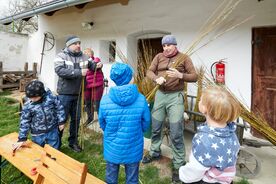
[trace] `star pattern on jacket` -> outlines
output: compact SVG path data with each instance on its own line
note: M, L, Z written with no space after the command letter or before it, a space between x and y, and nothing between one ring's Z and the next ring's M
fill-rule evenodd
M239 149L239 145L238 140L234 132L234 127L217 128L211 127L205 124L198 127L198 133L194 136L193 141L193 156L197 159L199 163L206 167L215 167L221 170L225 169L227 167L235 165L235 162L237 158L237 154Z

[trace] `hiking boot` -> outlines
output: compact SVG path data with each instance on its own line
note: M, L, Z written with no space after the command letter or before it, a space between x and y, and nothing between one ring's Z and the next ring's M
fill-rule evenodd
M77 144L72 144L74 145L69 145L70 148L75 152L81 152L82 150L82 148Z
M179 170L177 169L173 169L172 174L172 182L175 183L181 183L181 180L179 178Z
M152 162L154 160L159 160L161 157L161 155L157 156L153 156L155 157L149 155L149 153L147 156L146 154L142 160L142 163L145 164Z

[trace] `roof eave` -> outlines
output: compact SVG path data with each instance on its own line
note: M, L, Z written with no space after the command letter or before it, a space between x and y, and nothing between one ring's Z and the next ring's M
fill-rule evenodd
M52 12L65 8L72 6L73 6L86 3L93 1L94 0L56 0L58 1L53 1L42 5L33 9L29 10L13 15L0 19L0 24L8 25L14 21L19 19L28 20L33 16L45 13Z

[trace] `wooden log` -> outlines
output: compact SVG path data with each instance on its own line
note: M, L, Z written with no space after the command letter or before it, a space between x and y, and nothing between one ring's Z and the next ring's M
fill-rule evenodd
M37 63L33 63L33 69L32 67L33 77L36 78L37 76Z
M3 75L3 79L6 81L11 82L9 83L14 83L18 81L19 78L13 74L5 74L7 75Z
M24 65L24 70L25 76L28 75L28 65L27 61Z

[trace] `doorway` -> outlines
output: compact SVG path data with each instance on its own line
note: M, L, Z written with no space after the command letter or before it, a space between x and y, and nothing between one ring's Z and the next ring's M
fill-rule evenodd
M262 116L267 122L270 126L276 130L276 26L272 27L267 27L253 28L252 31L252 99L251 108L254 113ZM253 130L253 135L259 137L260 137L256 130Z
M152 38L142 39L138 39L137 46L137 68L139 69L138 72L138 76L142 77L142 78L146 76L146 71L150 65L154 57L159 53L163 51L162 45L161 43L162 37L157 37L159 38Z

